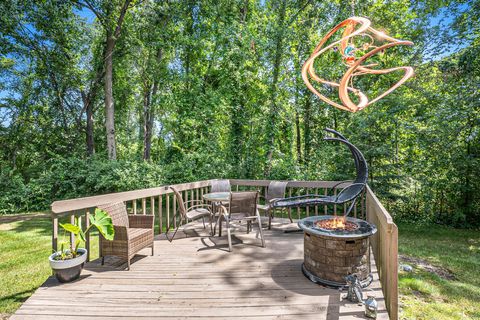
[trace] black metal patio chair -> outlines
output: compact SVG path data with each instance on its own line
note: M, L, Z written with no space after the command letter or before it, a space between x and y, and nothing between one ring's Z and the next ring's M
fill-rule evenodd
M331 195L321 196L313 194L285 198L274 200L271 207L275 208L302 207L309 206L334 204L338 205L352 202L345 213L345 216L349 215L355 204L357 199L364 190L368 179L368 167L365 158L358 148L347 140L342 134L332 129L326 128L325 131L333 134L337 137L325 137L324 140L329 141L335 141L343 143L349 148L353 156L356 170L356 177L354 181L343 181L338 183L332 187L332 191L339 185L349 182L351 182L349 185L342 189L338 195Z

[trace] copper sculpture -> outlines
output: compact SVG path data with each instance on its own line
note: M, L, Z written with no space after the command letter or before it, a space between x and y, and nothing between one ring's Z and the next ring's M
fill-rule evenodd
M372 28L370 20L362 17L352 17L345 20L332 29L319 43L312 54L307 60L302 68L302 77L307 87L321 99L327 103L340 109L352 112L356 112L377 101L389 94L414 75L413 67L403 66L384 69L373 69L378 63L364 64L369 58L391 47L401 45L413 45L413 41L399 40L389 36L382 32ZM387 90L372 100L368 99L367 95L360 90L353 87L353 77L369 74L377 75L390 73L399 70L403 70L405 75L395 84ZM344 63L348 68L342 77L339 83L320 78L315 72L314 67L314 63L315 59L331 48L342 55ZM342 104L333 101L322 94L311 84L309 77L319 83L338 88L339 97ZM328 40L341 28L345 28L342 35L341 39L323 47ZM353 39L358 37L366 38L368 42L364 42L362 46L358 48L353 44ZM350 97L349 91L358 97L358 103L354 103ZM374 45L376 39L388 42L378 46ZM363 52L367 52L360 57L356 57L356 53ZM340 48L336 47L340 44ZM359 25L358 29L355 28Z

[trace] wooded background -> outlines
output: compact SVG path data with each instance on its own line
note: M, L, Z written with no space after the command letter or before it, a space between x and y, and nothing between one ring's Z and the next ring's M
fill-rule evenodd
M340 131L361 149L368 161L371 186L397 220L425 221L472 227L480 225L479 115L480 111L480 1L400 1L227 0L143 1L121 0L47 0L43 1L13 0L0 2L0 214L46 209L53 200L212 178L243 178L340 180L353 178L353 161L346 148L322 140L325 126ZM393 49L379 56L376 62L393 66L412 65L417 75L390 95L355 115L329 106L308 91L301 78L300 67L326 32L353 14L370 18L373 26L394 37L414 41L414 47ZM370 97L375 97L398 79L399 73L384 76L360 78L356 81ZM347 69L333 50L318 61L316 67L325 78L337 79ZM321 88L332 97L337 92Z

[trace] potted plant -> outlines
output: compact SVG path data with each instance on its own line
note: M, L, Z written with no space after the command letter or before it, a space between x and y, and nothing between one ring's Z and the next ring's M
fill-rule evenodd
M72 246L62 240L59 251L53 253L49 258L50 265L57 279L63 283L72 281L78 279L87 257L87 249L83 248L79 246L86 241L85 239L86 234L91 231L94 226L103 236L106 240L113 240L114 236L114 229L111 217L104 211L96 208L94 215L89 216L90 226L84 231L82 230L81 219L75 218L74 224L69 223L59 224L64 230L64 239L67 232L75 235L75 242Z

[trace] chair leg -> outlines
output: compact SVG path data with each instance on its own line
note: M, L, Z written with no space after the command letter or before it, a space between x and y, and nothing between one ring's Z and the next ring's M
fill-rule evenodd
M202 223L203 221L204 230L206 228L205 221L204 217L202 217Z
M268 212L268 216L269 220L268 225L268 230L272 230L271 229L272 215L270 210L266 211Z
M101 265L104 265L105 258L106 257L102 256Z
M219 230L219 237L223 236L222 235L222 223L221 218L222 216L220 215L217 222L218 222Z
M228 240L229 252L232 252L232 246L231 235L230 224L228 219L226 219L227 236Z
M247 220L247 235L251 230L251 221L249 220Z
M287 210L288 217L290 221L290 223L293 223L293 220L291 215L291 211L289 211Z
M169 227L166 231L165 234L166 239L170 242L172 242L178 230L179 230L180 224L178 224L173 235L169 240L168 235Z
M127 261L127 269L129 272L130 268L130 258L128 258Z
M259 214L257 212L257 219L260 235L262 243L262 247L266 248L263 232L261 218Z
M211 236L212 236L216 235L214 234L213 225L212 227L213 223L213 218L211 214L209 217Z
M151 252L152 251L151 255L154 256L154 244L153 242L152 246L151 250L152 248Z

